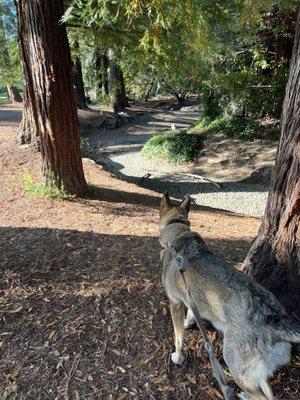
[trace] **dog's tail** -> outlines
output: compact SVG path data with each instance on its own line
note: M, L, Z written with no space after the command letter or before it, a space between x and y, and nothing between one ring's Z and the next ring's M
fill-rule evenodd
M278 339L285 342L296 343L300 343L300 322L296 320L286 319L283 321L281 321L281 324L275 328Z

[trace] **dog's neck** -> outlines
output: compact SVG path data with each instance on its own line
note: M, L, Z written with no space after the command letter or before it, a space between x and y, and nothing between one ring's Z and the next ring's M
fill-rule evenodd
M184 224L189 227L190 226L190 222L186 219L182 219L178 218L177 219L173 219L169 221L163 229L164 229L168 226L172 224L173 224L177 223L175 224L181 223L179 224Z
M162 246L166 248L168 243L172 242L178 236L185 232L190 231L189 224L190 226L189 220L173 219L167 223L161 231L160 233L159 240Z

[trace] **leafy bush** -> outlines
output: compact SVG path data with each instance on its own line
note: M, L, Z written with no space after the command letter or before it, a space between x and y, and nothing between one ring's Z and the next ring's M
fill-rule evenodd
M211 121L217 117L221 112L221 110L219 106L219 97L216 92L212 89L206 87L203 89L202 98L202 113L208 121Z
M230 114L234 116L246 116L252 118L260 118L266 116L271 116L276 118L280 118L285 90L288 74L287 70L279 72L274 77L273 74L261 77L256 71L249 67L244 67L239 71L232 71L228 73L221 72L212 74L203 89L203 115L211 120L221 113Z
M243 139L246 140L252 140L257 138L266 139L277 139L279 135L279 124L275 122L267 125L263 125L258 121L252 118L240 116L221 115L212 121L208 121L206 117L198 124L191 129L192 132L201 132L211 130L225 135L225 136Z
M191 161L196 157L198 151L202 146L202 140L200 136L196 134L189 133L184 130L179 132L167 132L167 133L154 136L145 144L141 152L142 155L150 158L157 157L172 163L183 163Z

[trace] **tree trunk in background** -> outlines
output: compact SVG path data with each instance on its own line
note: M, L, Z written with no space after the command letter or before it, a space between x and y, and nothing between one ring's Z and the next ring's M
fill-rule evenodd
M109 95L108 76L108 71L109 61L106 55L103 55L102 58L102 79L102 94L105 95Z
M122 107L130 107L130 106L127 99L126 93L124 76L122 71L121 67L117 65L118 78L120 83L119 101Z
M73 70L74 70L74 77L75 91L77 103L77 107L84 110L88 109L85 93L83 79L81 63L79 57L76 57Z
M109 91L111 98L111 103L114 113L116 113L125 108L129 106L126 96L124 79L122 71L120 67L117 63L115 57L113 49L109 49L108 54L109 63L108 76L108 81Z
M15 103L21 103L23 100L18 90L15 86L11 85L6 85L6 89L7 97L8 102Z
M279 16L283 22L282 22L284 29L279 29L276 39L276 66L275 75L283 68L288 68L292 56L293 48L293 44L295 32L295 25L297 16L295 12L287 15L283 15L279 12Z
M109 62L107 56L104 54L100 55L98 50L95 55L95 65L97 78L98 90L99 95L101 92L103 96L104 96L109 94L108 81L108 68Z
M29 1L25 0L14 0L17 9L19 37L23 62L26 73L25 78L32 112L40 142L42 159L42 171L46 185L56 184L72 194L83 194L86 190L86 184L82 164L78 131L77 112L74 95L72 65L69 46L65 26L60 21L64 11L63 0L50 1L44 0Z
M297 22L292 59L290 63L290 71L283 108L281 126L281 136L264 218L257 237L251 247L242 268L257 281L274 293L277 297L289 311L300 317L300 232L299 228L300 218L300 97L300 28L299 13Z
M296 20L297 15L294 11L287 14L275 6L272 10L264 14L263 19L263 27L264 27L260 33L261 43L265 46L266 50L264 57L270 65L275 62L275 74L279 74L281 70L289 67L289 63L292 55L295 30ZM261 70L261 74L269 75L274 73L274 67L269 67Z
M148 101L152 90L154 86L154 85L153 81L152 84L151 82L149 88L146 93L144 101L145 99L146 103Z

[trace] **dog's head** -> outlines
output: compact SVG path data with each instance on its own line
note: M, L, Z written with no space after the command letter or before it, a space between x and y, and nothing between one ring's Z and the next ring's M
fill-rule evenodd
M185 223L189 226L188 216L189 210L190 212L191 199L189 195L185 196L185 198L181 201L179 205L173 204L170 199L168 193L165 193L161 200L159 216L160 216L159 223L159 229L160 231L169 224L173 221L180 221Z

